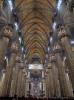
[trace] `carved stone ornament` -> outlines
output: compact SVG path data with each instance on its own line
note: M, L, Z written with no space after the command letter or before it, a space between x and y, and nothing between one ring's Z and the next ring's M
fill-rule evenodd
M8 38L12 38L14 33L13 32L11 27L9 26L5 26L3 29L3 36Z
M61 27L60 31L59 32L58 36L60 40L64 37L70 37L70 36L66 31L64 28L65 27Z
M13 42L11 46L11 51L14 53L18 53L18 44L15 42Z

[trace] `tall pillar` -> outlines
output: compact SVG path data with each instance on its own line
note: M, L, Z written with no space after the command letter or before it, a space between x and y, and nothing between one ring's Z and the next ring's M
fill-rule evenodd
M48 66L48 80L49 92L49 97L54 97L54 86L53 77L53 73L51 63L49 63Z
M12 53L11 51L11 55L7 68L6 66L6 71L4 83L1 96L9 96L11 84L12 77L13 69L15 63L15 59L18 51L18 48L16 43L12 43L11 47Z
M22 86L22 96L26 97L25 96L26 83L26 68L25 70L26 65L23 70L23 74L22 83L23 83Z
M2 65L6 51L9 43L9 40L12 38L13 34L11 27L7 26L6 26L2 29L3 31L2 32L2 36L0 38L0 64Z
M22 76L22 70L21 67L18 74L18 78L17 87L17 96L20 97L21 97L21 92L20 94L21 90L21 86Z
M24 96L25 98L25 77L24 72L22 76L21 88L21 96Z
M68 88L71 94L73 94L73 90L71 81L69 75L69 69L68 69L64 58L63 60L63 64L65 69L66 75L66 79L68 86Z
M60 86L58 76L58 70L56 66L56 59L54 55L50 55L50 59L52 68L53 76L54 88L54 96L56 97L60 97L61 95L60 90Z
M56 63L58 68L58 72L60 85L61 92L61 96L68 97L68 96L72 96L72 95L69 90L68 88L68 84L67 84L65 70L63 64L63 62L60 56L61 50L60 46L57 44L54 49L54 51L56 58Z
M24 92L25 92L25 88L23 87L25 87L25 83L23 82L25 82L24 71L23 73L24 66L22 62L21 61L20 66L18 76L17 89L17 91L16 92L18 97L21 97L25 95Z
M2 76L0 82L0 96L2 94L2 90L4 82L6 70L4 68L2 71Z
M30 71L28 69L27 72L26 78L25 82L26 80L25 85L25 97L29 97L28 96L29 92L28 94L29 89L29 85L30 77Z
M28 97L29 85L29 81L26 77L26 82L25 93L25 97Z
M58 35L59 38L64 49L67 55L66 55L69 62L68 61L69 66L68 67L70 72L70 76L73 88L74 91L74 51L73 53L72 48L70 44L69 37L69 36L66 32L64 28L63 28L61 29L60 30L60 31Z
M2 65L6 51L8 46L9 40L8 38L4 37L1 39L0 40L0 64Z
M19 56L17 56L16 59L16 63L14 68L13 69L13 74L11 87L10 93L10 97L11 95L12 97L16 95L17 85L18 79L19 67L20 67L19 64L20 66L19 59L20 61Z

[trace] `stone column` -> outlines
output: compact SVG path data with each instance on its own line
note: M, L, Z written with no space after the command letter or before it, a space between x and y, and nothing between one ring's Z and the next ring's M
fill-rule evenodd
M2 36L0 38L0 63L2 66L4 58L9 42L9 41L12 37L13 35L11 27L7 26L6 26L2 29L1 33L2 31Z
M68 85L66 79L66 75L65 70L63 64L63 62L60 56L61 50L60 46L57 44L54 49L54 51L56 58L56 62L58 70L59 79L61 92L61 96L67 97L68 96L72 96L72 95L69 90L68 87Z
M48 80L49 92L49 97L54 97L54 86L53 79L53 75L51 63L49 63L48 66Z
M27 73L26 75L26 69L24 67L23 72L23 80L22 78L23 82L22 80L23 85L22 86L22 92L23 90L22 95L23 96L25 97L25 93L26 85L26 77Z
M73 89L74 91L74 51L73 53L72 48L70 44L69 37L69 36L66 32L64 28L63 28L61 29L60 30L60 31L58 35L59 38L61 42L62 46L64 49L65 50L68 61L69 66L68 66L70 73L70 78L72 83Z
M56 59L54 55L50 55L50 60L52 68L53 76L54 88L54 96L56 97L60 97L61 95L60 90L60 86L58 76L58 70L56 66Z
M0 82L0 96L2 94L2 90L4 82L6 70L4 68L2 71L2 76Z
M26 82L25 93L25 97L28 97L29 86L29 82L28 78L26 78Z
M25 88L23 87L25 87L25 83L23 82L25 82L24 71L23 73L24 66L22 62L20 64L19 74L18 72L18 78L17 87L17 91L16 92L18 97L21 97L25 95L24 92L25 92Z
M18 97L21 97L21 92L20 94L21 90L21 86L22 76L22 69L20 68L18 76L17 88L17 92L16 92Z
M4 37L0 39L0 64L2 65L6 51L7 47L8 47L9 39L5 37Z
M9 96L11 84L12 76L13 71L13 67L15 63L15 59L18 51L18 48L16 43L12 43L11 47L12 53L11 51L11 56L9 60L8 66L6 67L6 71L4 83L1 96Z
M19 67L20 63L19 62L20 59L18 55L16 58L16 63L14 68L13 69L13 74L11 87L10 96L14 97L12 96L16 95L17 85L18 77L19 69L20 65Z
M66 79L68 86L68 88L71 94L73 94L73 90L71 81L69 75L69 71L67 63L66 65L65 57L63 60L63 64L65 69L66 75Z
M20 95L24 97L25 97L25 88L26 82L25 84L26 80L26 72L25 67L22 71L22 77L21 86L21 90Z
M21 88L21 96L23 96L24 98L25 94L25 77L24 72L22 76Z

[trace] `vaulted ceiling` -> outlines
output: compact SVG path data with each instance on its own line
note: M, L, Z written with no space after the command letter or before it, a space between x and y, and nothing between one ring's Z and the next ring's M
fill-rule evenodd
M52 29L52 19L55 5L56 1L55 3L56 0L16 0L16 5L18 10L18 14L20 21L20 26L22 27L20 27L23 32L24 42L26 49L27 53L27 57L30 63L32 59L32 57L36 56L34 57L39 57L41 62L43 62L44 61L46 49L48 45L50 34L50 33Z

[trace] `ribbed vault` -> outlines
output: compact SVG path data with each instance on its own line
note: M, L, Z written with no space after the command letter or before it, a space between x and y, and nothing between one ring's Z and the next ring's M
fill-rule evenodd
M26 50L26 57L29 63L31 63L32 59L32 57L36 56L40 58L40 62L44 62L46 51L46 49L48 45L50 34L50 33L52 29L52 20L55 3L55 0L16 0L16 7L17 5L18 14L20 22L20 29L23 31L24 43Z

